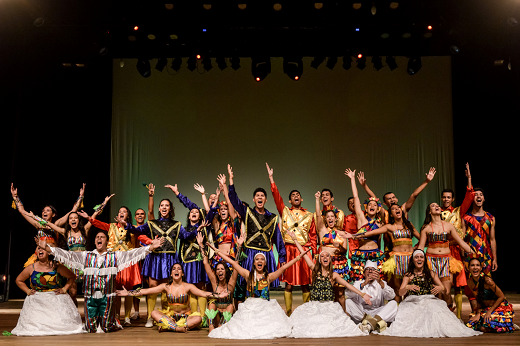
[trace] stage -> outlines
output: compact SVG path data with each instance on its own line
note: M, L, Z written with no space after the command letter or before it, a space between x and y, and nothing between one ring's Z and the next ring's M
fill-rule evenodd
M156 328L145 328L146 316L146 306L143 298L140 304L140 312L141 318L137 320L132 320L132 325L114 333L104 334L86 334L65 336L28 337L0 336L1 345L17 345L36 344L40 346L49 345L86 345L94 343L104 345L109 344L114 346L121 345L150 344L158 345L175 343L195 345L295 345L343 345L347 343L354 343L358 345L415 345L419 343L423 345L519 345L520 341L520 330L510 334L485 334L477 337L465 338L423 339L387 337L372 335L367 337L341 338L319 339L287 339L261 340L235 340L211 339L207 337L208 329L190 331L186 334L178 333L158 333ZM23 300L16 299L0 305L0 331L11 331L16 325L19 314L23 304ZM516 306L520 306L520 294L514 294L510 292L505 292L509 302ZM273 291L270 296L276 299L284 308L283 291ZM469 303L464 295L463 308L463 316L466 321L470 310ZM295 307L302 303L301 292L294 292L293 303ZM80 312L83 318L83 299L79 298ZM309 321L309 328L312 328L312 321Z

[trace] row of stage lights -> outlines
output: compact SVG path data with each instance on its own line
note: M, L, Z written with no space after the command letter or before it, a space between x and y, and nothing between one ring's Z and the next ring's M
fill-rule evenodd
M271 72L271 57L253 57L251 67L253 78L258 82L264 80ZM290 78L296 81L300 80L303 73L303 62L301 57L297 58L293 58L283 57L283 71ZM193 72L201 64L205 71L210 71L213 67L211 57L203 57L199 55L188 57L187 64L188 69ZM136 66L138 71L143 77L148 78L151 74L151 68L150 61L146 59L139 59ZM409 59L407 66L407 72L410 76L416 74L422 66L422 62L420 57L413 57ZM380 56L373 56L371 60L374 70L379 71L384 67ZM366 66L367 58L361 54L358 54L356 61L358 69L363 70ZM387 56L385 62L391 71L395 70L398 67L394 56ZM178 57L172 59L171 69L177 72L180 70L182 63L182 58ZM226 69L228 65L224 57L218 57L214 59L220 71ZM315 57L311 62L310 67L317 69L325 61L326 57ZM333 56L328 58L325 66L331 70L335 67L338 61L338 57ZM342 67L346 70L350 69L353 61L349 55L342 58ZM155 69L162 72L168 63L166 58L160 58L156 64ZM237 70L241 67L239 57L232 57L229 59L232 69ZM120 66L124 67L124 61L120 60Z

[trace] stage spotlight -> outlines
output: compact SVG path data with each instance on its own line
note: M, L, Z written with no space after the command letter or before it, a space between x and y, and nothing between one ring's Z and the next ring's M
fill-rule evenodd
M325 60L325 57L315 57L311 63L310 66L315 69L317 69L321 63Z
M364 56L362 54L358 54L357 57L359 59L360 59Z
M197 60L195 56L190 56L187 61L188 69L193 72L197 67Z
M119 64L121 68L123 68L125 64L123 59L120 59L120 63Z
M381 57L379 56L373 56L371 60L372 64L373 64L373 68L377 71L378 71L383 68L382 62L381 61Z
M395 58L392 56L387 56L385 61L388 66L390 69L392 71L398 67L396 63Z
M161 72L162 72L167 63L167 59L165 58L160 58L157 63L155 67L155 69Z
M365 57L360 54L358 55L357 64L357 68L361 70L363 70L366 66L366 57Z
M427 27L428 30L432 30L434 28L430 25L428 26Z
M325 66L331 70L333 70L337 62L337 57L333 56L331 57L329 57Z
M211 57L205 57L202 59L202 63L204 70L208 71L212 69Z
M459 47L455 45L451 45L453 46L450 46L450 50L452 54L458 54L459 52Z
M296 81L300 79L302 74L303 74L303 65L302 58L289 58L285 57L283 63L283 69L284 73L288 75L291 79L296 80Z
M138 71L143 77L148 78L151 74L151 69L149 60L145 59L139 59L136 66Z
M182 58L178 57L175 57L172 61L171 67L173 70L178 72L180 69L182 62Z
M226 61L224 57L217 57L216 60L217 65L220 70L223 70L227 68L228 67Z
M371 9L371 14L374 15L376 14L377 10L376 6L374 4Z
M282 5L280 3L276 3L273 5L273 9L276 11L280 11L282 9Z
M389 7L392 9L397 9L399 5L399 3L395 2L391 2Z
M235 71L239 69L241 67L240 62L240 58L237 56L233 56L235 57L231 57L230 62L231 62L231 66Z
M413 75L415 74L421 69L422 65L422 61L420 57L412 57L414 58L410 58L407 67L407 72L409 75Z
M323 3L315 3L314 5L315 9L319 9L318 10L323 8Z
M252 58L252 63L251 68L252 74L256 81L259 82L265 79L267 76L271 71L271 62L269 57L264 57L266 58Z
M350 69L352 64L352 60L350 56L344 56L343 59L342 67L346 70Z
M134 26L133 30L134 28L134 31L136 31L140 28L138 26Z

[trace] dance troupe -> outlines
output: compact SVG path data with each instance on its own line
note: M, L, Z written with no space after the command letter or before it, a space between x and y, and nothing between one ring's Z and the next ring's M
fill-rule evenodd
M333 205L333 192L326 188L315 194L315 213L302 208L302 196L298 190L290 191L286 205L274 181L272 169L266 164L278 215L264 208L269 194L261 187L254 190L252 207L238 197L232 169L228 164L228 176L218 175L219 189L207 198L203 187L197 184L193 187L202 195L203 209L180 193L176 185L166 185L188 210L186 223L176 220L172 202L168 199L160 200L157 219L154 212L154 184L146 185L149 194L148 223L145 210L137 209L133 225L131 211L122 205L113 223L107 224L96 219L113 195L94 208L93 216L78 210L82 208L85 185L71 212L58 220L53 206L45 206L41 217L25 210L16 190L12 185L13 206L37 229L36 250L16 280L17 286L27 294L17 325L12 334L21 336L111 332L122 328L119 317L121 297L125 297L125 316L123 325L131 325L131 320L139 316L139 298L146 297L148 317L145 327L157 326L159 331L183 332L209 326L209 337L231 339L315 338L362 336L373 334L407 337L469 337L488 332L509 333L519 328L513 322L514 310L491 276L498 269L495 235L495 218L483 209L484 191L472 186L469 165L466 165L467 187L463 203L454 208L454 192L448 189L442 192L442 204L430 203L426 209L424 222L419 231L407 218L417 197L434 177L435 169L431 167L424 181L402 205L391 191L382 196L385 208L368 186L363 172L347 169L345 173L351 182L353 196L348 201L349 216ZM281 280L285 285L285 313L275 299L270 299L270 289L279 286ZM466 324L461 320L462 292L470 299L472 311ZM77 285L82 283L84 298L84 324L77 309ZM300 286L304 303L293 310L293 286ZM356 178L369 196L361 207ZM87 237L94 240L94 251L86 251ZM161 309L155 309L157 295L161 295ZM456 299L450 294L453 285ZM417 245L413 246L413 237L418 239ZM132 305L136 312L131 316Z

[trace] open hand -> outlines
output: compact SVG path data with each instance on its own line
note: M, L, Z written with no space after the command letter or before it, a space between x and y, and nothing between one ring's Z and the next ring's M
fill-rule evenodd
M81 189L80 190L79 196L82 197L84 197L84 193L86 184L84 182L83 185Z
M159 238L157 235L154 240L153 238L151 245L150 243L150 250L155 250L155 249L160 247L164 244L165 240L165 238L163 237Z
M155 191L155 187L151 182L149 185L148 183L148 187L149 197L155 196L154 195Z
M432 294L435 295L436 295L443 291L443 287L438 286L434 286L431 291Z
M436 173L436 171L434 167L431 167L429 171L426 175L426 180L429 182L433 179Z
M178 189L177 184L173 185L173 186L169 184L164 186L167 188L169 188L176 194L174 195L178 195L179 194L179 190Z
M370 295L366 294L362 297L363 299L367 305L372 305L371 299L372 297Z
M349 168L348 167L345 171L345 175L346 175L352 179L356 178L355 177L355 171L357 170L353 170L353 171Z
M90 217L87 213L82 210L81 211L77 211L77 214L82 217L86 219L89 219Z
M360 171L357 176L359 182L361 186L365 186L366 182L366 180L364 176L364 172L362 172Z
M420 287L416 285L407 285L407 287L406 287L408 291L412 291L417 292L420 290Z
M116 290L117 297L118 296L127 296L129 295L128 292L124 286L123 285L123 289L121 290Z
M13 198L17 197L17 190L18 189L14 188L13 182L11 185L11 193Z
M316 200L319 200L321 196L321 192L319 190L316 194L315 192L315 196Z
M197 183L195 184L194 185L194 189L202 194L205 194L205 188L201 185Z
M232 167L231 168L230 164L228 164L228 170L229 178L232 179L234 178Z

